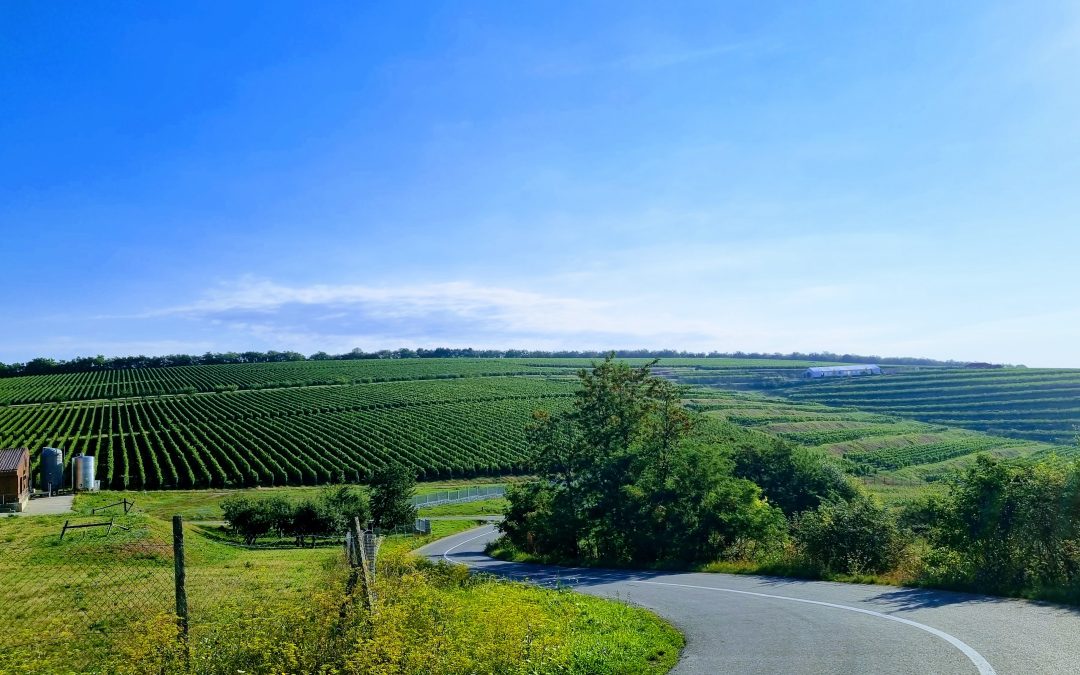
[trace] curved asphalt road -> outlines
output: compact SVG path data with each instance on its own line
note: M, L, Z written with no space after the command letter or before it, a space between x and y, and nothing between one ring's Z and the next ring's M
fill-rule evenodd
M546 585L562 584L584 593L614 598L651 609L675 624L685 635L688 643L674 673L916 673L1080 673L1080 609L984 596L906 588L807 581L771 577L550 567L498 561L483 554L484 545L498 535L492 526L485 526L435 542L417 551L424 556L468 565L476 570Z

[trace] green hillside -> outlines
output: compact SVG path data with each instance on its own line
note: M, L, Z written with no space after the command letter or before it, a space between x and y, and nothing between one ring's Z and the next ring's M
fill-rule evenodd
M557 410L569 404L577 369L592 364L592 359L385 359L161 367L0 378L0 447L26 446L36 450L43 446L63 447L67 458L78 452L97 457L97 477L104 487L119 489L189 488L322 483L340 480L363 480L376 468L390 461L410 463L424 479L512 473L523 469L524 429L535 409ZM684 376L726 374L740 378L781 371L796 373L809 362L742 359L674 359L661 363L659 371Z
M1080 370L1011 368L990 370L912 370L889 375L791 383L781 389L784 395L796 401L855 407L861 410L880 412L932 423L960 427L998 435L1043 442L1071 444L1080 425Z
M988 453L1003 457L1017 457L1064 450L1056 446L1029 440L1004 438L968 430L910 420L899 417L808 402L797 402L753 393L723 392L713 389L696 391L691 394L691 405L708 415L800 444L818 448L842 459L851 472L873 479L889 478L894 480L915 482L939 479L970 461L979 453Z

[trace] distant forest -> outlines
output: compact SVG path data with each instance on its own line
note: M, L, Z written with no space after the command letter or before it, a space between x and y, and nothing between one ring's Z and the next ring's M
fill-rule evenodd
M333 355L321 351L307 356L295 351L258 351L207 353L200 355L176 354L160 356L134 356L106 357L101 355L59 360L48 358L36 358L25 363L0 364L0 377L180 366L336 360L437 358L602 358L611 352L620 358L718 358L799 360L862 363L870 362L897 365L962 366L968 362L908 357L889 357L821 352L787 354L750 352L694 352L671 350L628 349L547 351L516 349L501 350L439 347L432 349L401 349L366 352L358 348L346 353Z

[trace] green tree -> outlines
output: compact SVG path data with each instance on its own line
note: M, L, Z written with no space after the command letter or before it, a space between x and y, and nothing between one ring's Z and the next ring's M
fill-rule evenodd
M388 530L411 523L416 518L416 507L411 503L416 482L415 473L409 468L397 462L380 467L373 475L370 485L370 503L371 517L375 527Z
M668 381L650 374L651 364L635 369L609 355L603 362L578 372L581 384L570 411L555 415L538 411L526 437L533 455L532 468L541 479L508 491L509 507L501 527L510 543L525 550L551 557L596 562L622 563L664 560L705 560L774 544L783 537L785 524L782 513L765 502L757 485L732 475L732 464L722 448L693 440L695 420L681 404L679 390Z
M873 496L860 493L848 500L834 499L822 502L816 509L801 513L794 521L793 535L802 552L811 563L826 571L845 573L879 573L893 568L897 563L905 545L904 538L894 516Z
M353 486L347 485L332 485L324 488L320 495L320 501L324 508L329 519L329 532L338 535L344 535L357 519L363 527L370 518L370 507L366 495L360 490Z
M327 506L323 500L305 499L293 506L290 534L296 538L296 546L302 546L305 542L306 537L311 537L311 545L314 549L317 537L331 534L334 526L334 519Z
M270 532L275 526L274 518L266 500L250 499L246 497L235 495L225 499L222 504L222 508L225 520L232 531L243 539L244 543L249 545L254 543L258 538Z
M1035 463L1011 463L981 454L963 476L952 482L946 495L922 507L921 516L933 549L927 556L927 577L929 582L978 590L1010 593L1042 591L1048 589L1080 599L1080 462L1070 465L1058 460Z

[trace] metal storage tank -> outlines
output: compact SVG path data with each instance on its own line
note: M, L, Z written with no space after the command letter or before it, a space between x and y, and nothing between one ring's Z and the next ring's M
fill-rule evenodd
M74 488L77 491L93 491L95 488L95 482L94 478L95 470L95 460L93 456L85 455L75 455L72 460L73 464Z
M63 452L60 448L44 447L41 452L40 474L41 488L44 492L57 491L64 487L63 482L64 465L63 462Z

